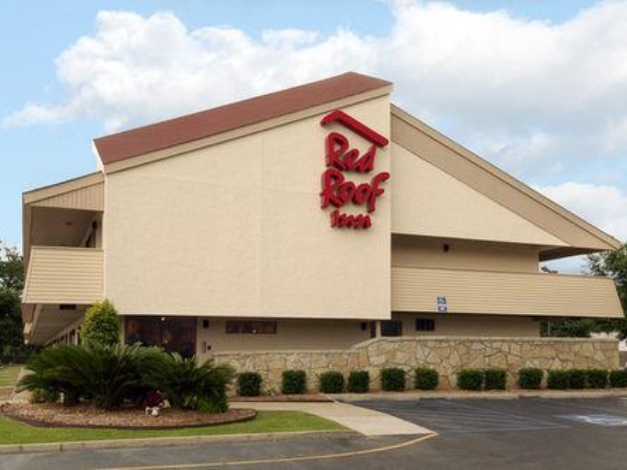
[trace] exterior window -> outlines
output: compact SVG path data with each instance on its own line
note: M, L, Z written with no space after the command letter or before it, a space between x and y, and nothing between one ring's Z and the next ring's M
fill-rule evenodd
M226 334L277 334L277 321L226 321Z
M387 321L381 321L381 336L386 337L395 337L402 336L403 332L403 325L402 321L394 320Z
M421 319L416 319L416 331L435 331L435 320L433 319L429 319L419 318Z
M140 342L147 346L157 346L161 347L168 352L176 352L180 354L184 357L190 357L195 354L196 346L196 321L195 317L182 317L170 316L166 317L150 316L127 316L125 319L125 344L133 344Z

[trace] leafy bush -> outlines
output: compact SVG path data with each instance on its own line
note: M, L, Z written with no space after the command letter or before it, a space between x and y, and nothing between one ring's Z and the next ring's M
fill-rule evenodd
M416 389L425 390L435 390L439 383L439 376L438 372L434 369L423 367L415 369L415 376L414 385Z
M586 371L587 383L588 387L595 389L603 389L607 387L608 383L608 370L602 369L590 369Z
M406 373L403 369L395 367L385 368L381 369L380 377L382 390L387 391L404 391L406 384Z
M610 387L615 388L627 388L627 370L612 370L609 374L609 379Z
M30 403L40 404L45 403L55 403L59 401L60 397L60 393L56 390L44 389L33 389L30 393Z
M521 389L540 389L544 373L542 369L531 367L520 369L518 373L518 384Z
M122 327L113 304L107 299L95 304L88 309L85 315L85 319L80 330L80 337L83 343L88 346L93 344L108 345L113 345L119 343L121 337Z
M26 368L30 373L22 377L17 386L17 391L20 392L26 390L37 394L39 390L45 390L51 393L63 394L63 405L70 406L78 403L80 396L79 390L71 376L66 358L69 355L73 354L73 349L80 349L80 347L74 346L57 346L45 350L32 356L28 362Z
M482 389L484 378L484 374L482 370L478 369L463 369L458 372L457 377L457 385L459 389L464 390L471 390L476 391Z
M351 393L367 393L369 390L370 379L369 372L364 370L358 371L352 371L349 373L347 385L347 391Z
M237 375L237 391L238 395L243 396L261 396L261 390L262 378L260 373L256 372L242 372Z
M226 399L226 387L233 380L234 372L229 365L214 365L213 360L208 360L201 364L197 363L194 357L184 358L178 353L165 354L160 368L150 370L143 374L144 383L163 392L168 399L172 407L182 409L196 409L217 412L222 412L229 408Z
M345 381L344 377L342 373L337 371L328 371L320 374L320 391L323 393L343 393L345 385Z
M301 370L287 370L282 372L282 387L281 389L283 394L301 394L305 393L306 389L306 375L305 371Z
M587 371L582 369L570 369L569 388L574 389L582 389L586 388Z
M571 370L567 369L568 370L549 370L547 380L547 387L550 389L558 389L563 390L569 388L571 381Z
M31 373L23 377L18 386L18 390L28 390L45 389L63 394L64 404L69 405L77 403L81 397L91 399L97 408L108 409L116 408L126 399L143 395L146 389L142 379L142 374L161 369L165 354L156 348L149 348L138 345L130 346L118 344L105 346L92 342L90 346L63 345L44 350L30 359L27 368Z
M503 369L493 369L495 368L485 370L484 375L484 390L505 390L507 383L507 372Z

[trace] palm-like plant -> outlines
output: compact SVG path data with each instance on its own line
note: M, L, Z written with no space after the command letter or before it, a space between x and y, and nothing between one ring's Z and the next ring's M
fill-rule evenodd
M226 400L226 386L233 379L234 373L233 369L227 365L214 365L211 359L199 365L194 358L184 358L176 353L172 353L160 369L146 370L143 375L145 382L162 391L167 397L173 407L184 409L196 409L200 408L214 412L224 412L228 407Z
M138 396L146 387L141 376L162 368L164 363L168 362L167 355L157 348L144 347L139 344L130 346L121 344L109 345L92 344L86 347L69 345L44 350L30 361L27 367L32 373L24 377L19 385L20 389L33 390L39 388L57 390L72 397L77 401L80 397L92 399L95 406L104 409L112 409L120 406L125 399Z

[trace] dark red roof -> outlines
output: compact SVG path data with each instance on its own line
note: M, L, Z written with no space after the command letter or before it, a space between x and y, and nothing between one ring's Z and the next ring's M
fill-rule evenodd
M223 106L95 139L94 143L102 161L105 165L132 157L201 139L246 126L289 114L312 107L363 93L391 85L390 82L355 73L350 72L338 76Z

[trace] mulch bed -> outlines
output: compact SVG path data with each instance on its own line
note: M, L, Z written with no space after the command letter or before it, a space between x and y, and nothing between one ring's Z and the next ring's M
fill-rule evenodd
M97 428L130 429L165 429L210 426L251 420L256 417L257 411L250 409L231 409L224 413L211 413L194 411L169 409L161 410L161 416L155 417L146 415L143 410L132 408L108 411L100 410L85 404L69 407L58 404L44 404L10 403L4 405L1 410L3 415L30 425L48 427L74 427Z
M246 397L234 395L229 398L229 402L307 402L333 402L333 399L321 394L292 394L290 395L272 395L252 397Z

